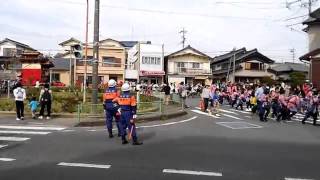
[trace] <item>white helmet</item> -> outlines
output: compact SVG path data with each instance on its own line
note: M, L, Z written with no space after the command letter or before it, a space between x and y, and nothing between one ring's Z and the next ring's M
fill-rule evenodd
M121 88L122 91L130 91L131 89L129 84L128 83L124 83Z
M116 85L116 81L114 79L110 79L108 82L108 87L115 87Z

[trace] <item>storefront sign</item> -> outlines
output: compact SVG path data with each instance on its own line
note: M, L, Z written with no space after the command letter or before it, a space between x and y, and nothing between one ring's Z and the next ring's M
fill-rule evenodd
M165 72L163 71L140 71L139 75L140 73L140 76L161 76L165 75Z

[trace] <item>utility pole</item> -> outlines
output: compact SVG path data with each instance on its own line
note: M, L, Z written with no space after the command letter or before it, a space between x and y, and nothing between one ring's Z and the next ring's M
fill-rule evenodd
M290 49L290 53L292 54L292 61L294 64L295 60L295 48L291 48L293 49Z
M235 83L235 62L236 58L235 54L236 48L233 48L233 78L231 79L233 79L232 83Z
M85 30L86 28L85 33L86 33L85 36L85 62L84 60L85 66L84 78L83 85L83 101L85 104L86 100L86 92L87 84L86 86L87 82L87 63L88 47L88 22L89 6L89 0L86 1L87 8L86 11L86 23Z
M303 7L307 7L308 9L308 11L309 15L310 15L312 11L312 6L315 4L313 3L319 0L308 0L308 2L306 2L303 0L294 0L290 2L287 1L286 4L286 8L290 9L292 7L290 6L297 3L301 3L300 6Z
M187 31L183 28L183 30L182 30L178 33L182 34L182 41L181 42L183 46L184 49L185 47L186 35Z
M93 51L93 55L92 82L92 104L93 104L92 108L92 113L96 113L97 109L98 97L98 74L99 56L99 16L100 4L100 0L95 0L95 4L94 21L94 34Z

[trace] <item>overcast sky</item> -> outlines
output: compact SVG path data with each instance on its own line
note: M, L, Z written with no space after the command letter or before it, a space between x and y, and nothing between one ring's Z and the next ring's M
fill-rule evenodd
M100 39L111 38L118 40L149 40L156 44L165 44L166 54L182 48L180 31L184 28L187 30L186 43L211 56L222 54L234 47L251 49L256 48L269 57L277 61L292 61L292 55L288 49L296 49L296 59L308 51L308 43L307 34L302 31L303 26L299 24L307 17L295 18L307 14L307 8L301 7L301 3L294 4L287 9L285 0L101 0L100 29ZM0 39L8 37L50 54L55 54L59 48L58 43L72 37L84 40L85 36L85 20L86 0L7 0L1 1L0 12ZM94 0L89 0L90 12L89 39L93 40L93 20ZM317 8L319 4L315 4L313 9ZM298 25L286 26L298 23Z

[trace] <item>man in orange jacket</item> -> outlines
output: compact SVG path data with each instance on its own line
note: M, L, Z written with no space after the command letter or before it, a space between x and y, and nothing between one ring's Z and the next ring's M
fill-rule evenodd
M113 102L117 102L119 105L121 114L120 115L120 127L122 140L122 144L127 144L128 142L126 138L126 131L128 127L129 133L129 138L131 138L132 136L133 143L131 144L136 145L141 145L142 143L138 141L136 132L135 121L137 116L136 115L136 100L134 96L130 95L130 86L128 83L124 83L121 88L122 94L117 98L113 100Z
M115 119L118 130L118 136L120 136L120 132L119 119L120 118L119 115L117 115L119 107L113 102L113 100L119 97L120 93L117 91L116 86L116 81L112 79L110 79L108 83L108 87L103 95L103 104L106 115L106 125L108 130L109 136L109 138L113 138L114 137L112 132L113 124L113 119Z

